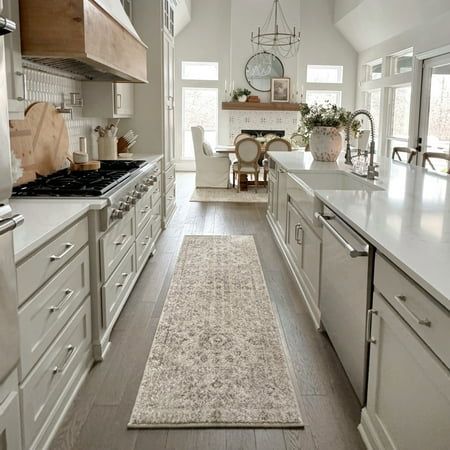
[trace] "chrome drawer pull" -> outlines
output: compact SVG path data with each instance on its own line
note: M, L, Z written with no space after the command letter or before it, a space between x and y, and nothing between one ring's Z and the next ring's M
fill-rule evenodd
M369 309L367 312L366 325L366 342L374 344L376 344L376 339L371 336L372 320L373 315L377 315L378 311L373 309Z
M123 240L114 242L114 245L119 246L120 246L124 245L127 240L127 235L125 234L123 234L121 235L122 239Z
M151 206L147 206L140 211L142 213L140 214L145 214L149 211L150 207Z
M66 289L64 292L65 295L64 296L62 300L55 306L51 306L48 310L52 313L62 309L62 308L66 302L68 302L71 297L73 296L74 292L74 291L70 289Z
M428 318L422 319L420 318L408 308L405 304L407 299L406 296L402 295L396 295L395 294L394 299L400 303L402 303L407 311L419 325L428 326L426 327L431 327L431 322Z
M302 224L296 224L295 227L295 238L296 242L300 245L302 245L302 239L301 241L299 237L299 233L301 230L303 234L303 229L301 225Z
M119 288L123 287L125 283L125 281L123 282L119 282L114 285L118 288ZM127 273L121 273L122 277L127 278L129 274Z
M55 366L52 371L54 375L55 374L60 373L64 371L70 360L72 355L74 352L76 348L72 345L69 344L66 348L67 352L62 366Z
M144 241L143 240L141 244L144 246L148 245L150 238L150 236L145 236Z
M70 252L75 246L75 245L69 242L65 244L65 249L61 254L57 255L51 255L50 258L51 261L60 260Z

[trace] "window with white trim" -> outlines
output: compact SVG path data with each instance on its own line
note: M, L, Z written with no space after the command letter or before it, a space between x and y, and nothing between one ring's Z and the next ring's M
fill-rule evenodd
M383 62L382 58L368 63L364 66L365 73L364 80L367 81L381 79L383 75Z
M189 80L212 81L217 81L219 78L219 66L218 62L202 62L182 61L182 65L181 76L182 80Z
M309 105L331 103L329 104L334 104L340 107L342 102L342 91L320 90L306 90L306 103Z
M329 65L307 65L307 83L321 83L338 84L342 84L343 80L343 66Z

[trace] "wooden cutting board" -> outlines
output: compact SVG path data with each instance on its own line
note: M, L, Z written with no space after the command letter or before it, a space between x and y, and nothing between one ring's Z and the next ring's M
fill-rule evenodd
M31 105L26 111L25 118L31 130L32 140L32 148L34 159L34 165L36 173L44 176L52 173L65 167L66 162L66 158L69 152L69 134L63 116L59 113L53 105L45 102L39 102Z
M17 159L21 160L21 164L23 169L23 173L22 177L15 181L13 185L20 185L36 180L36 173L34 163L34 155L32 149L32 133L27 121L25 120L15 120L10 122L10 128L11 148Z

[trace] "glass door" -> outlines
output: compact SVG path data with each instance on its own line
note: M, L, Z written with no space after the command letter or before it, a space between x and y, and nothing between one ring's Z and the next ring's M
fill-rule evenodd
M419 132L419 143L421 147L421 152L418 163L422 165L424 152L450 155L450 54L446 54L438 57L428 59L424 61L423 69L422 88L422 95L420 119ZM444 172L449 170L450 166L448 160L436 158L431 158L429 162L427 161L425 167Z

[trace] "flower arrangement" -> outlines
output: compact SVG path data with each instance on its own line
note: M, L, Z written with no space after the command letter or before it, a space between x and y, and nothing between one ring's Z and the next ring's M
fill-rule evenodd
M298 131L305 141L309 142L310 135L315 127L331 127L340 130L346 127L350 119L351 113L343 108L327 102L324 104L315 104L311 106L305 103L301 103L299 108L301 115L301 122ZM351 126L351 130L355 137L357 137L362 123L356 119Z
M245 88L235 88L233 92L233 97L232 95L233 100L238 101L239 99L239 97L244 97L242 96L248 97L251 93L251 91Z

